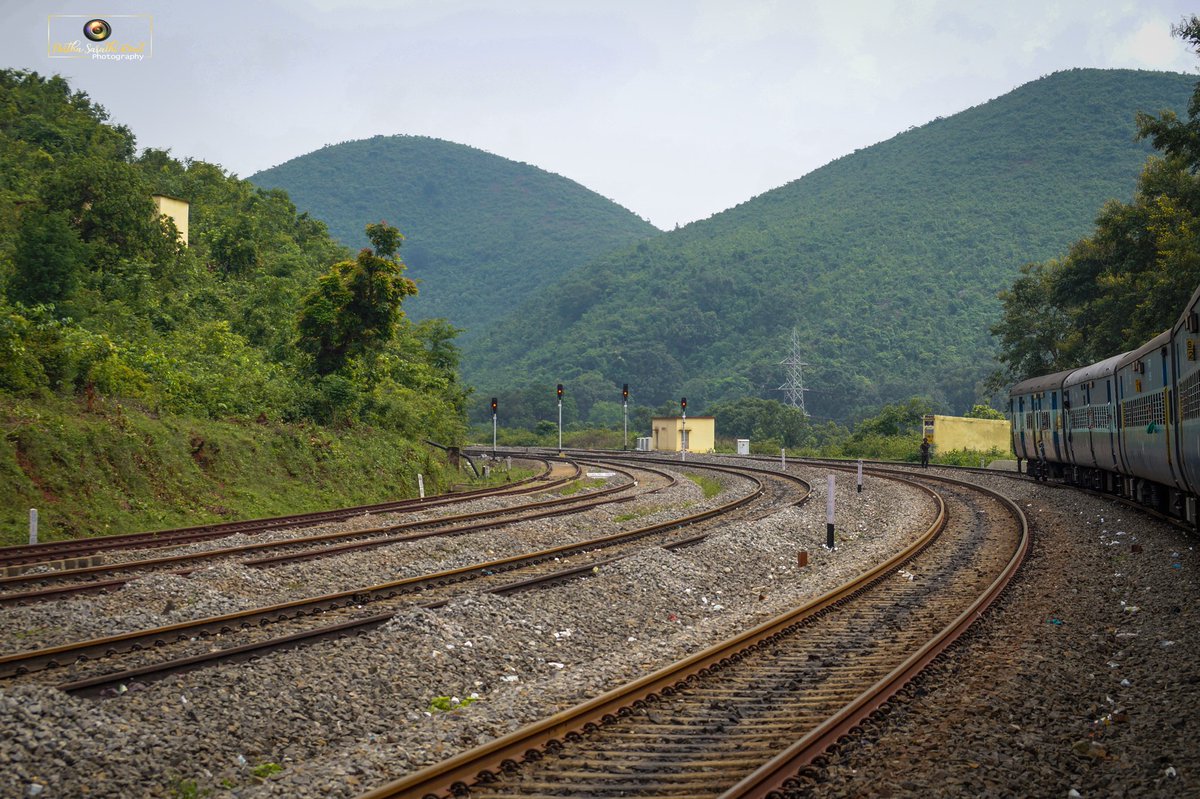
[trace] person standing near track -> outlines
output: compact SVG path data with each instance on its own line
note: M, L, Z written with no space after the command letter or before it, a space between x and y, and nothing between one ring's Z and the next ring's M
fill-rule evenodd
M927 437L924 437L920 447L920 459L922 468L928 468L929 463L931 446Z

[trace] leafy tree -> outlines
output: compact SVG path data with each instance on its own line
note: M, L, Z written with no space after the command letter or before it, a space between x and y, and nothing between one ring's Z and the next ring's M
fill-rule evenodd
M86 249L68 220L66 212L47 212L28 209L22 216L14 253L15 273L8 289L10 299L30 306L38 304L57 304L69 297L79 282L86 255Z
M915 435L920 432L924 415L937 412L936 406L929 399L914 397L905 402L887 405L875 416L862 421L855 427L854 438L861 438L868 435L893 436Z
M1005 414L987 405L975 404L970 411L965 414L965 418L971 418L1001 420L1006 418Z
M1137 119L1140 137L1150 138L1155 147L1169 156L1182 158L1193 173L1200 167L1200 84L1197 85L1188 107L1188 120L1180 121L1177 114L1168 110L1157 116L1139 112ZM1171 28L1173 35L1187 42L1194 51L1200 54L1200 18L1194 15Z
M1186 122L1168 109L1156 116L1140 113L1137 118L1139 137L1150 139L1165 155L1149 159L1141 172L1133 200L1129 203L1109 202L1099 212L1092 235L1073 244L1065 257L1026 266L1012 288L1000 294L1004 316L991 330L999 340L999 361L1005 366L989 381L992 387L1034 375L1083 365L1138 346L1168 327L1200 282L1200 109L1200 84L1195 85ZM1172 30L1200 51L1200 18L1193 17Z
M402 275L406 266L395 256L400 237L398 230L382 225L367 225L376 251L364 247L355 260L339 262L318 279L316 288L302 300L299 322L300 347L313 356L317 375L328 375L344 367L348 359L361 354L377 352L390 340L402 315L401 304L405 297L417 294L416 284Z

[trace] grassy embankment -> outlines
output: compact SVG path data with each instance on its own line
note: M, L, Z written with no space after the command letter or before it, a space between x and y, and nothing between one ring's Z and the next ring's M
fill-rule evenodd
M336 432L314 426L151 416L115 402L100 403L89 414L80 403L59 400L30 402L0 397L0 546L27 542L29 508L38 507L40 540L134 532L371 503L417 495L417 473L423 474L427 495L444 491L452 484L468 481L469 473L457 473L447 467L442 451L364 426Z

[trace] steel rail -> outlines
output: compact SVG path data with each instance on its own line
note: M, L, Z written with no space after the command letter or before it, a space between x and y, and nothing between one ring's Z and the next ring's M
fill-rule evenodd
M0 656L0 678L14 676L82 659L113 654L208 633L216 633L283 620L412 593L427 588L535 564L541 561L685 526L725 513L757 500L764 490L761 480L750 476L757 486L751 493L705 511L643 528L566 544L521 555L484 562L435 573L405 578L380 584L170 625Z
M523 759L537 759L546 745L627 713L651 697L675 690L688 680L708 673L710 669L742 657L744 653L786 635L791 629L847 600L922 551L940 534L946 523L946 506L941 497L926 487L918 487L933 499L937 510L936 519L919 538L903 550L848 583L782 615L614 690L494 740L362 794L356 799L384 799L449 796L465 793L471 784L496 772L513 767Z
M0 547L0 567L29 565L87 556L114 549L134 549L157 548L212 539L240 532L251 533L284 527L307 526L343 519L366 513L393 512L410 512L497 494L520 494L541 491L578 478L578 469L574 476L543 483L553 470L549 459L533 458L547 464L541 474L501 487L493 487L423 499L414 498L339 509L287 515L145 532Z
M982 492L1001 502L1015 518L1020 528L1018 544L1008 562L998 575L970 606L905 661L831 717L765 764L720 795L720 799L784 799L783 789L797 786L788 784L800 769L810 764L832 745L868 718L894 696L929 664L964 634L967 630L996 600L1010 583L1026 557L1030 543L1028 519L1019 506L1006 496L978 485L948 477L922 474L919 478L948 483ZM908 472L876 469L875 473L899 474Z
M55 687L65 692L85 696L101 695L135 681L142 682L161 679L171 675L207 667L216 663L233 663L251 660L269 653L354 634L361 634L384 624L395 616L394 611L325 626L280 637L219 650L63 683ZM488 594L505 595L592 575L597 568L620 560L621 556L594 561L486 589ZM681 527L712 517L712 511L705 511L691 519L675 520L632 532L638 538L664 528L669 529ZM665 544L664 548L675 548L696 543L709 535L701 534ZM440 600L417 606L431 610L445 605L450 600ZM808 498L807 494L795 504L801 504ZM810 489L802 479L801 484Z
M344 544L239 561L242 566L258 568L331 556L358 549L366 549L437 536L458 534L488 527L498 527L547 515L538 513L487 525L453 526L471 520L512 516L531 510L583 504L582 510L612 501L626 501L627 498L596 500L625 492L636 486L636 480L627 472L616 470L629 478L630 482L588 493L505 508L479 511L379 527L243 545L207 551L111 564L0 578L0 586L63 581L81 577L137 571L193 562L201 563L234 555L278 549L293 549L300 546L343 540ZM24 604L80 594L104 592L118 588L143 575L136 574L131 576L60 586L45 586L38 589L0 593L0 606ZM185 576L197 571L198 567L170 570L171 574ZM435 527L424 533L404 535L387 535L391 533ZM642 470L668 477L670 487L675 478L657 470Z

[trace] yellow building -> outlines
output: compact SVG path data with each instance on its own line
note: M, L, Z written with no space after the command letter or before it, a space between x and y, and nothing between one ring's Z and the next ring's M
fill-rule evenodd
M1011 423L1007 420L984 419L935 415L924 416L923 435L938 452L947 452L955 450L966 450L989 451L994 448L1004 452L1011 452Z
M684 428L683 417L652 417L652 429L651 442L653 450L664 451L680 451L685 448L690 452L712 452L715 446L715 418L711 416L688 416Z
M179 233L181 240L186 247L189 243L189 213L190 205L188 201L183 199L164 194L154 194L152 197L159 214L169 217L174 223Z

